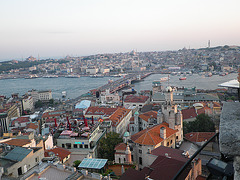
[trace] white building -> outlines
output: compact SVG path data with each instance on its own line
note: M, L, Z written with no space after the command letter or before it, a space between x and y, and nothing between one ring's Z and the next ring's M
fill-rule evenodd
M23 108L23 110L28 110L32 111L34 107L33 98L30 96L27 97L22 100Z
M87 68L86 71L87 74L92 74L93 75L98 73L99 69L97 68Z
M43 101L48 101L52 99L52 91L50 90L40 91L34 90L32 90L28 92L31 94L31 95L33 99L33 101L34 103L38 101L38 100Z
M112 121L112 128L113 132L119 133L121 137L122 136L123 136L125 132L126 132L132 116L132 110L124 108L118 108L109 118L110 121Z
M108 91L110 90L106 90L105 92L101 92L100 98L101 102L101 103L106 104L119 104L120 102L120 95L119 97L118 93L112 94Z

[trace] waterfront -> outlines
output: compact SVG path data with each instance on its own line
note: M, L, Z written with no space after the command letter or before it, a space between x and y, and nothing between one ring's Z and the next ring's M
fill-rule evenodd
M23 95L25 93L29 90L33 89L40 90L47 90L51 89L53 94L53 98L60 98L62 91L67 91L67 98L75 98L89 91L89 90L97 88L107 83L109 79L115 80L120 79L115 77L92 78L88 77L72 78L68 78L60 77L58 78L47 78L25 79L10 79L0 80L0 95L4 95L10 97L12 93L19 93L19 95ZM222 76L214 75L210 77L201 76L197 74L193 74L192 76L188 75L186 80L182 81L178 80L180 76L170 76L169 85L181 87L194 87L194 86L198 89L217 89L219 84L237 78L237 73L233 73L226 76ZM143 90L152 90L152 81L156 80L160 80L160 78L168 76L165 74L152 74L146 78L142 81L135 83L133 88L138 91ZM161 83L165 86L168 85L168 81Z

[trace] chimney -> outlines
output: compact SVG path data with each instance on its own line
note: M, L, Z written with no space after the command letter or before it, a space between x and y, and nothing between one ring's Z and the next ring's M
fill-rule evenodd
M56 127L57 127L57 123L56 118L54 118L55 126Z
M166 139L166 128L165 127L161 127L160 130L160 136L162 139Z
M67 117L67 121L69 128L70 132L71 130L71 126L68 115Z
M83 117L85 125L85 127L88 127L88 123L86 118L85 117L84 115Z
M151 148L148 148L148 154L151 154Z

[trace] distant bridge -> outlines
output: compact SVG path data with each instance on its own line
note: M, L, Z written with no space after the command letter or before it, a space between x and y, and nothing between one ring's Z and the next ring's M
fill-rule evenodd
M110 90L110 93L114 93L124 88L129 86L133 83L139 81L140 81L150 75L152 74L150 73L140 73L136 74L132 74L126 75L126 76L122 78L104 85L98 88L97 87L97 91L104 91L108 89Z

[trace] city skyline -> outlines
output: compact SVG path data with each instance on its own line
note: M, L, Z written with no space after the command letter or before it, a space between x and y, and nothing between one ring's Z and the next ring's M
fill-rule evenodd
M165 2L157 1L112 1L108 0L100 1L78 1L74 0L68 1L64 0L58 1L54 0L50 1L32 1L26 0L18 1L15 0L11 1L0 1L0 20L1 24L0 35L1 39L0 44L0 61L9 60L19 58L25 58L31 55L37 57L63 57L67 55L81 56L104 53L127 52L133 49L140 51L153 51L176 50L183 48L200 48L208 46L208 40L211 40L211 46L228 45L239 45L240 37L238 33L240 29L238 9L240 2L236 0L227 1L191 1L189 0Z

